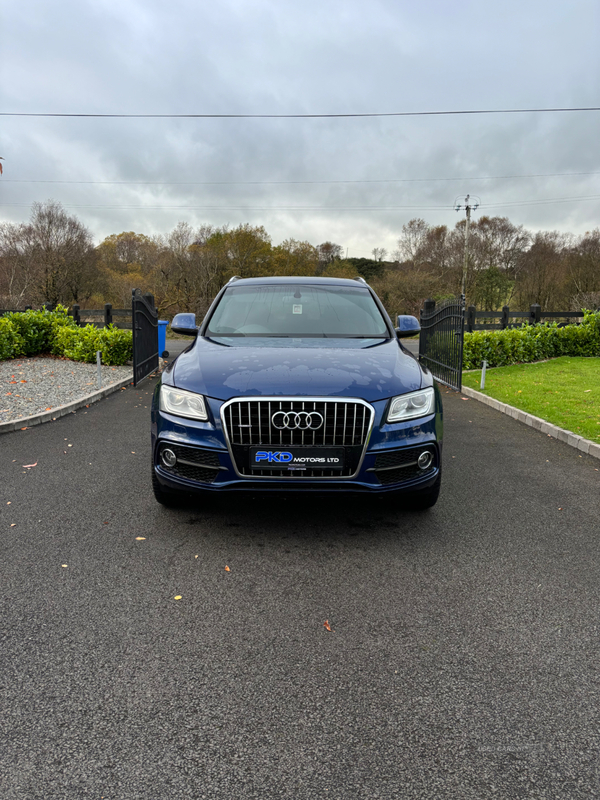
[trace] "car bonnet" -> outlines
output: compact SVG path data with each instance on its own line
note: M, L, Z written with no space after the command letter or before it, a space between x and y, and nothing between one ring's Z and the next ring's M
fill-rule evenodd
M423 373L417 361L403 351L396 340L339 340L305 339L300 343L296 340L245 340L243 345L226 345L199 337L193 347L178 357L166 381L178 387L224 401L239 396L336 396L359 397L371 402L422 388Z

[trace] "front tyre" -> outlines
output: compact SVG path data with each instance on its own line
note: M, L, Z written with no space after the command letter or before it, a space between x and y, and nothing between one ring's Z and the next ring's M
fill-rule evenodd
M438 499L441 487L441 469L435 482L431 487L413 492L410 496L408 504L409 509L413 511L424 511L434 506Z
M177 493L166 490L161 486L156 476L153 463L152 466L152 486L154 495L157 502L166 507L171 508L179 505L181 499Z

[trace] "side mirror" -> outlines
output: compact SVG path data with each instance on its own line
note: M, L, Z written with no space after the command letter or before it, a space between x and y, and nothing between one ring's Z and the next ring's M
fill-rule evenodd
M198 332L196 325L195 313L180 313L175 315L171 324L171 330L175 333L186 335L197 336Z
M410 337L420 333L421 330L419 321L413 316L409 315L398 315L397 320L397 326L396 331L398 338Z

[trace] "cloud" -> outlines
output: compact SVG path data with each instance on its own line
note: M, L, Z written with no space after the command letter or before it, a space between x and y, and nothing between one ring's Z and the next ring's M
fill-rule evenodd
M316 113L584 106L599 104L600 61L594 35L600 21L594 0L576 0L568 9L534 0L525 6L512 0L495 7L470 1L457 8L437 0L424 4L342 1L296 3L267 0L250 4L237 0L208 5L184 0L172 2L93 1L13 3L6 17L2 66L2 111L117 113ZM452 204L457 195L478 194L489 212L530 227L584 232L600 224L600 200L545 203L556 198L600 196L600 174L526 178L484 176L522 176L557 173L600 173L597 143L600 132L600 112L570 114L348 119L207 120L3 118L1 153L5 157L0 218L16 221L28 218L31 202L56 198L90 227L96 239L127 229L149 234L171 230L178 221L263 224L276 243L286 238L337 241L353 255L369 255L375 245L393 250L402 225L415 215L450 227L458 220Z

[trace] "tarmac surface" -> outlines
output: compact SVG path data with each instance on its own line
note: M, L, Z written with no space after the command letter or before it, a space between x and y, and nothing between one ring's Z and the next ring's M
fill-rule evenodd
M340 798L473 798L588 798L600 796L599 658L600 544L598 461L477 402L445 392L444 478L439 503L426 514L407 513L400 504L333 496L326 501L237 497L169 510L157 505L151 493L149 418L153 381L121 390L97 404L47 424L0 437L0 575L2 592L0 658L0 797L4 800L133 800L195 798Z

